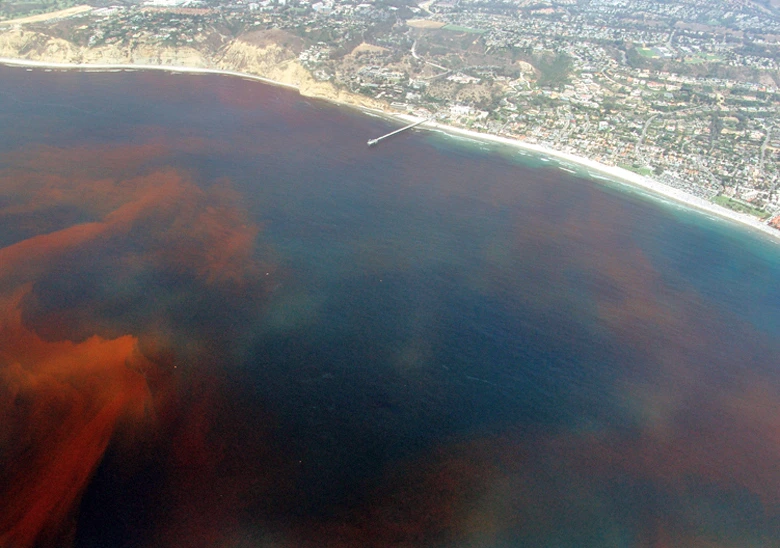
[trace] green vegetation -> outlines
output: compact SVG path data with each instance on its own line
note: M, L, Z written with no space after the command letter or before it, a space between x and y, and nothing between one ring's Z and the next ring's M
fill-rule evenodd
M474 34L484 34L487 32L486 30L467 27L456 25L449 24L442 27L442 30L457 32L464 32Z
M683 62L690 64L700 64L718 62L722 61L722 58L713 54L703 53L692 56L686 58Z
M659 58L660 56L656 51L654 48L636 48L637 52L641 55L645 57L652 58Z
M653 175L653 170L646 166L642 166L635 164L618 164L618 167L625 169L644 176L649 176Z
M737 200L721 195L719 195L712 198L712 201L717 204L741 213L745 213L764 219L768 217L769 213L761 209Z
M541 73L537 83L540 87L557 87L568 83L571 74L572 62L571 58L565 54L534 56L531 62Z
M78 3L72 0L41 0L32 2L0 1L0 20L5 20L38 15L69 8L74 6Z

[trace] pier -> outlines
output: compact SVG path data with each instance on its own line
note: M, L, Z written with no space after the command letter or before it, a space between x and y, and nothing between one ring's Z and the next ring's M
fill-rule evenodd
M426 119L412 123L399 129L393 131L387 134L374 139L368 139L367 143L369 147L377 145L381 141L401 132L415 127L429 121L433 120L433 118L428 118L430 119Z

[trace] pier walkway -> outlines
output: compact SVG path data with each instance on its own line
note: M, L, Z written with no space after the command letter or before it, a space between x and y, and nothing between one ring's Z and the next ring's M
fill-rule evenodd
M429 121L433 120L434 118L430 118L415 122L401 128L393 131L387 134L374 139L368 139L367 143L369 147L377 145L381 141L401 132L415 127Z

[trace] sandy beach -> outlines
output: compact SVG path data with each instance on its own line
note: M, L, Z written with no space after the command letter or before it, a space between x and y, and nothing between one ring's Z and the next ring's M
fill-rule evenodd
M739 213L625 169L608 165L586 158L520 140L468 130L431 121L426 121L418 127L433 130L478 141L495 143L509 146L544 157L548 157L584 168L593 175L598 174L609 180L647 191L648 194L666 198L690 208L714 215L722 219L734 222L772 238L776 244L780 244L780 231L749 215ZM60 63L19 59L0 58L0 64L10 66L71 70L99 71L120 70L151 70L198 74L218 74L232 76L298 90L297 86L242 72L205 68L163 65L111 64L82 64ZM424 121L424 119L411 115L377 110L323 98L326 100L408 123Z
M447 133L481 141L497 143L514 147L543 157L546 156L584 168L593 175L597 174L612 181L629 185L647 191L648 194L666 198L690 208L711 214L723 219L735 222L773 238L780 245L780 230L774 229L755 217L739 213L673 187L660 183L649 178L619 167L606 165L596 161L546 147L514 139L463 129L434 122L424 122L420 127L443 131ZM409 115L397 115L396 117L410 123L422 119Z
M246 73L216 69L166 65L118 64L84 64L62 63L16 59L0 58L0 65L36 68L45 68L54 69L92 71L100 72L114 70L152 70L176 73L209 74L216 74L233 76L297 90L297 86Z

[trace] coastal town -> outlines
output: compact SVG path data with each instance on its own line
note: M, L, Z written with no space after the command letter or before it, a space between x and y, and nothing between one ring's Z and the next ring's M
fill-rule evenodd
M62 0L52 4L0 3L0 57L71 63L129 63L217 68L257 75L302 87L304 82L318 95L531 144L628 170L698 198L755 218L765 225L780 229L780 6L776 1L726 0L716 3L699 0L684 0L672 3L646 0L364 0L149 0L142 2L99 0L84 6Z

